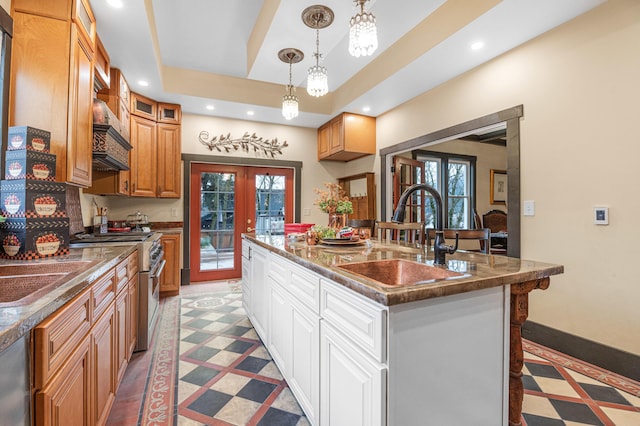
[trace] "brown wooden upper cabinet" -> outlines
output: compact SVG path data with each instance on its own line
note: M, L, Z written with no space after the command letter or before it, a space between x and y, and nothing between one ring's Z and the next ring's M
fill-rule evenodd
M376 146L376 119L372 117L349 113L343 113L318 128L318 160L325 160L342 161L344 162L356 159L368 155L375 154Z
M137 116L147 118L156 121L157 119L157 102L141 95L135 93L131 93L131 107L130 109L131 113Z
M92 162L92 106L94 82L94 61L96 37L95 19L87 0L13 0L11 4L14 29L10 90L9 124L13 126L27 125L51 132L51 154L56 155L56 180L84 187L91 186Z
M133 147L130 158L131 196L163 198L180 198L181 192L181 106L176 104L160 103L132 92L131 97L131 143Z
M99 37L96 37L96 51L94 63L95 75L95 86L97 90L105 89L109 89L111 83L110 74L110 59L108 54Z
M123 135L130 142L131 126L131 119L129 110L130 106L130 90L127 82L124 76L118 68L110 68L110 86L99 90L97 94L98 99L104 101L112 112L114 112L124 130ZM115 195L128 196L130 192L130 174L129 170L112 171L105 171L93 170L92 186L84 190L85 193L89 193L103 195ZM131 164L131 152L129 152L129 164Z

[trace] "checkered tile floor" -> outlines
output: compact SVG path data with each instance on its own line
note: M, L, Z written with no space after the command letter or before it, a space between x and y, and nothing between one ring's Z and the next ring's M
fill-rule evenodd
M178 394L178 421L180 425L202 424L261 425L296 426L309 424L274 363L252 327L243 310L239 291L226 294L182 296L181 307L180 350Z
M274 363L249 322L242 307L239 285L232 283L213 283L182 287L180 299L181 307L177 394L178 400L177 425L182 426L219 425L283 426L309 424ZM523 369L523 382L525 389L522 426L593 425L640 426L640 383L630 380L525 340L525 365ZM139 424L140 400L148 366L151 351L135 354L136 359L130 364L118 393L109 424L124 426Z
M523 369L523 383L525 390L523 405L523 426L588 425L636 426L640 425L640 383L636 382L586 364L580 361L528 342L530 347L535 347L545 358L539 357L529 352L525 352L525 365ZM558 354L563 363L552 362L547 359L558 359ZM573 370L583 371L589 375L582 374ZM562 367L569 364L573 369ZM606 383L615 383L617 387L612 386Z

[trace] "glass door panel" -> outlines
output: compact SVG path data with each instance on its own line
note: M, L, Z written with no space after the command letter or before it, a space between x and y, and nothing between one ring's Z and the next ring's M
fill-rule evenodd
M205 173L200 174L201 187L200 206L200 270L204 271L233 268L234 260L234 246L233 242L235 222L234 205L234 200L236 181L236 175L231 173Z
M255 234L259 235L284 235L284 201L285 181L284 176L255 175L256 201L256 208L255 212L256 218Z

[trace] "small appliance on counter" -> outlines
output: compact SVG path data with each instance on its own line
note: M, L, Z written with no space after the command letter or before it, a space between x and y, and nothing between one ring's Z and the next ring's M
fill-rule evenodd
M127 225L135 232L150 232L150 228L149 223L148 216L139 212L139 211L134 214L128 215L126 221Z

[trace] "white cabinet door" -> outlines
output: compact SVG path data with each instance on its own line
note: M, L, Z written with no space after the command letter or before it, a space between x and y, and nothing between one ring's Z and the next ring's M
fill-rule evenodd
M360 349L348 342L346 338L323 320L321 324L321 396L322 404L320 418L322 426L379 426L386 425L386 370L384 365L375 362Z
M251 248L251 244L247 241L243 239L242 242L242 298L243 306L248 316L252 310L251 303L251 278L250 274L251 266L250 254Z
M289 371L290 375L287 379L288 384L305 412L310 423L314 425L318 424L320 386L319 381L319 372L320 334L319 329L320 320L317 314L300 304L296 299L292 298L291 321L292 351Z
M269 343L268 347L271 355L285 378L290 377L292 334L291 336L292 325L291 321L292 313L292 307L284 289L269 276L269 309L270 313L269 324Z
M250 287L251 295L251 311L250 318L256 331L266 346L268 343L267 337L268 306L269 300L267 274L267 250L256 245L252 244L251 249L251 266L250 271L251 283Z

